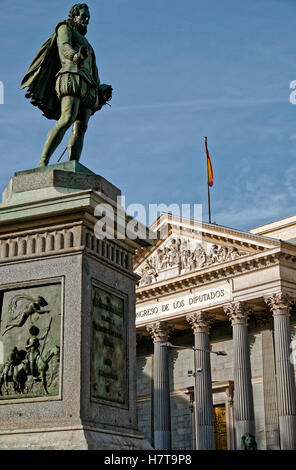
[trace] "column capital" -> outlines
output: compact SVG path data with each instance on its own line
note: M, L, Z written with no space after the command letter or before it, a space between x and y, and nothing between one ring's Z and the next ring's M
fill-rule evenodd
M173 327L173 326L168 323L164 321L159 321L161 322L156 322L146 326L146 330L149 332L152 337L154 342L167 342L169 336L172 332L174 328Z
M228 304L224 306L224 311L233 325L239 324L243 325L247 325L248 321L248 317L253 313L253 309L246 302L242 302L238 301L239 302L233 302Z
M186 314L186 319L194 331L194 333L208 332L210 328L211 323L213 323L215 319L215 315L209 312L203 311L196 311L198 312L191 313L187 315Z
M284 315L289 317L291 308L294 301L294 300L288 293L282 292L278 292L264 297L264 299L265 303L269 306L272 311L274 316L277 315Z

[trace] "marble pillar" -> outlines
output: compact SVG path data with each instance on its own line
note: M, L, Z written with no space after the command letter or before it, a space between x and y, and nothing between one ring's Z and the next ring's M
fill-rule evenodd
M281 450L296 450L296 397L294 368L290 358L290 344L291 340L290 323L290 311L292 303L292 298L287 294L281 292L265 297L265 301L271 309L273 313L274 323L274 336L275 356L276 370L277 392Z
M234 384L234 413L236 441L236 448L241 450L241 438L245 433L249 433L255 436L255 432L254 411L250 359L248 336L248 317L251 311L245 302L234 302L224 307L224 311L228 316L232 324L233 332Z
M197 419L197 448L200 450L214 450L214 434L213 411L212 388L211 373L210 352L209 333L210 323L214 320L214 316L207 312L199 311L186 316L187 321L189 322L194 332L194 340L195 368L194 373L196 374L198 367L202 369L201 373L196 376L195 387L195 395Z
M147 330L152 336L154 343L154 426L154 447L158 450L171 450L171 423L170 400L169 377L168 347L162 345L167 342L169 335L174 328L166 322L156 322L147 326Z
M276 377L275 368L274 345L273 332L270 330L262 331L262 354L263 376L264 407L265 426L266 444L266 450L280 450L279 425L277 402Z

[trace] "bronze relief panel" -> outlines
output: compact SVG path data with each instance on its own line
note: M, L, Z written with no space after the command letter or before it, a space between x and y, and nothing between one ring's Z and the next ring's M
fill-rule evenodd
M61 283L5 290L0 292L0 394L0 400L55 396L59 395L60 383L60 345L62 310Z
M126 356L126 333L124 299L110 291L93 285L92 335L91 380L91 397L94 399L103 400L123 405L125 405L127 400L127 395L126 391L127 385L126 371L127 367Z

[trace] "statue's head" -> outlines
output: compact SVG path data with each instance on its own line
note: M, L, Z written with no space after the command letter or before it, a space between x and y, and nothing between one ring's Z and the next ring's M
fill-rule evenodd
M44 307L48 305L47 301L41 296L38 296L37 301L38 305L42 307Z
M89 23L90 17L89 9L87 4L83 3L84 4L76 4L70 9L69 14L69 19L74 25L79 32L84 35L87 33L87 27Z
M31 335L37 337L40 331L39 328L34 325L30 327L29 332Z
M257 448L257 446L255 438L252 434L248 433L245 433L242 437L242 449L247 450L253 450Z

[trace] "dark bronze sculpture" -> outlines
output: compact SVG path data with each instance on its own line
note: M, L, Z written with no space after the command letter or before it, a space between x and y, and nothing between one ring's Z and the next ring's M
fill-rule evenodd
M0 367L0 401L10 398L35 397L47 395L58 395L59 391L60 327L60 285L51 285L49 286L27 288L5 292L0 309L0 327L3 332L1 336L3 363Z
M249 433L245 433L242 437L241 442L241 446L242 450L257 450L257 444L255 438L252 434Z
M68 145L68 159L79 161L82 151L84 138L89 118L112 98L112 86L99 83L100 82L94 51L85 37L90 17L88 6L84 4L76 4L70 9L68 21L62 21L56 26L54 34L44 43L34 59L21 84L21 88L29 87L25 96L30 99L32 104L40 108L48 119L54 119L58 121L48 134L38 166L47 166L51 156L61 142L68 128L73 124L73 129Z
M51 380L50 385L53 383L53 375L57 375L59 369L56 367L48 374L50 361L55 357L57 362L59 362L60 350L59 346L55 346L44 354L39 351L39 339L31 333L30 344L27 344L25 348L28 351L23 350L19 350L15 346L6 361L0 373L0 396L7 395L20 395L25 396L31 393L33 388L36 383L40 382L43 388L39 387L39 395L49 395L47 373ZM34 349L29 352L28 350L35 342ZM9 384L11 383L13 387L10 391L9 389ZM29 378L33 379L30 384ZM37 328L34 325L30 328ZM3 394L3 385L5 389Z

